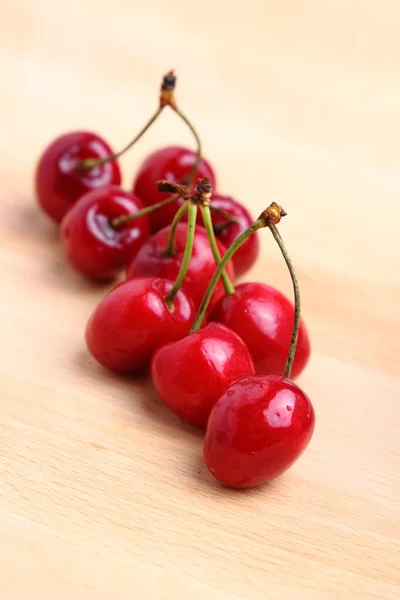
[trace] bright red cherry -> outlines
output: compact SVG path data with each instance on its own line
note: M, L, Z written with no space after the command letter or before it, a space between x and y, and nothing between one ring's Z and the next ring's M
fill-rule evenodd
M182 418L190 423L199 427L205 427L211 410L214 405L228 385L237 379L254 373L254 367L249 351L237 334L220 324L212 323L182 339L159 348L154 354L151 364L151 373L154 386L162 399L168 407Z
M245 207L231 197L214 194L211 199L211 203L214 207L227 212L233 215L238 219L238 223L230 222L225 218L217 213L212 212L212 219L215 230L216 237L228 248L240 234L248 228L254 221ZM258 257L260 245L258 233L256 232L251 235L239 248L235 253L232 259L237 277L241 276L252 267Z
M313 434L315 422L315 416L312 404L306 394L290 380L277 376L255 376L242 378L228 387L215 405L210 415L204 442L204 459L209 470L219 481L231 487L246 488L257 486L276 478L284 472L296 461L306 448Z
M101 166L83 170L79 168L79 164L86 159L102 159L114 153L107 143L95 133L82 131L77 131L57 137L47 148L42 155L36 168L35 181L37 198L44 212L56 222L60 222L66 213L77 200L84 194L90 191L109 184L121 184L121 179L120 169L116 161L108 162Z
M178 292L174 300L174 311L169 311L164 298L174 283L161 278L145 278L125 281L116 286L99 304L88 321L85 335L87 347L94 358L105 367L115 371L126 372L142 370L149 366L152 354L159 346L181 338L188 334L194 318L194 308L192 303L182 290Z
M81 197L63 219L61 226L61 239L69 260L76 269L86 276L98 280L107 280L113 278L127 262L129 258L137 254L138 250L149 235L149 221L147 216L140 217L114 229L110 222L115 218L137 212L143 207L141 202L137 197L115 185L110 185L90 192Z
M172 146L159 149L148 156L139 168L133 186L133 191L142 201L146 205L153 205L166 199L166 194L159 192L155 184L157 180L166 180L177 183L183 183L185 179L190 173L196 159L196 153L186 148L177 146ZM171 223L178 208L185 201L181 198L175 202L151 213L150 218L153 232ZM209 177L211 185L215 189L216 179L212 166L203 158L193 180L195 183L198 178Z
M176 229L175 238L175 245L176 253L172 256L164 255L170 231L170 226L163 228L149 238L143 245L136 256L127 266L127 278L154 276L164 277L174 281L179 271L186 243L187 227L186 223L179 223ZM195 234L191 260L184 282L183 287L193 300L194 304L198 307L208 286L209 281L215 270L216 266L210 247L206 232L203 227L197 226ZM219 281L212 297L211 306L225 293L221 281ZM227 267L227 273L233 282L234 272L231 261ZM217 244L221 255L225 254L226 248L217 240Z
M209 320L221 322L236 332L243 339L250 351L255 365L256 373L281 375L284 371L292 334L294 315L293 304L280 292L274 288L262 283L244 283L236 286L234 294L221 298L215 306L209 316ZM307 364L310 354L310 344L305 324L301 322L291 377L295 378L300 374Z

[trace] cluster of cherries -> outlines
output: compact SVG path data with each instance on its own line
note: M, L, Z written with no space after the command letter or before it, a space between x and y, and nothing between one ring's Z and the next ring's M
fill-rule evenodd
M86 277L107 282L126 268L126 280L114 287L98 305L87 323L85 337L89 352L103 367L120 372L137 372L150 368L153 383L162 401L183 420L205 429L204 458L209 470L218 480L232 487L252 487L269 481L288 469L309 444L314 428L314 411L308 396L290 379L299 375L309 359L310 347L306 329L300 318L300 302L298 285L291 261L276 225L286 213L274 202L253 222L246 208L232 198L215 193L216 177L210 164L202 158L200 139L190 121L177 107L174 93L176 78L171 71L163 78L159 105L155 113L128 146L116 155L105 141L93 133L75 132L60 136L42 154L36 169L36 194L42 208L60 227L61 240L70 263ZM189 126L198 144L196 153L181 147L165 147L151 154L138 169L131 193L122 189L118 158L140 138L166 107L170 107ZM259 249L258 229L268 227L281 250L292 278L295 297L294 305L279 291L263 283L242 283L234 287L235 278L244 274L255 262Z

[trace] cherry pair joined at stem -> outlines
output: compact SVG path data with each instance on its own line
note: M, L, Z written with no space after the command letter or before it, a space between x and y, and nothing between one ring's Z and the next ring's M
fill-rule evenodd
M158 118L165 107L169 105L189 127L195 137L197 145L197 150L194 160L185 176L185 183L192 182L201 166L201 143L197 133L188 119L177 107L174 95L176 79L174 72L170 72L163 78L158 108L145 125L135 137L124 149L117 153L113 152L107 142L95 133L83 131L78 131L60 136L51 143L42 155L36 168L35 177L35 183L36 193L39 203L46 214L56 222L60 222L64 216L80 197L86 193L108 185L119 185L121 181L121 174L117 159L135 144ZM171 204L175 199L170 199Z
M85 194L109 185L121 185L121 174L117 159L121 155L133 145L147 130L158 117L165 106L174 104L173 92L176 79L171 71L163 79L161 87L159 106L156 112L130 144L119 153L114 153L106 141L95 133L83 131L78 131L60 136L51 143L42 155L36 168L35 177L35 185L37 198L43 210L50 218L59 223L77 200Z
M276 225L285 212L274 203L229 248L219 265L210 283L188 337L161 347L154 354L151 367L153 383L165 403L181 417L196 425L207 427L204 445L204 458L211 473L222 482L233 487L251 487L266 482L287 470L306 448L313 433L315 417L312 405L306 394L289 379L295 356L300 323L300 298L297 279L290 259ZM212 323L199 330L215 286L225 266L236 250L253 233L262 227L269 227L283 254L291 275L295 297L292 334L283 376L267 374L254 376L254 367L246 345L236 333L221 324ZM239 365L244 365L246 373L240 372ZM235 366L236 374L230 370L231 364ZM196 366L200 367L196 378Z

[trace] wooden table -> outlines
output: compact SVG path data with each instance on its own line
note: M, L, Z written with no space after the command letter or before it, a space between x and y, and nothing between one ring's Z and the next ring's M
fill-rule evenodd
M248 1L241 13L229 0L192 2L70 0L66 3L49 0L0 0L0 75L0 247L1 285L0 414L0 597L4 600L244 599L249 600L392 600L400 597L399 542L400 489L399 280L400 153L399 4L395 0ZM102 371L87 354L81 337L88 315L107 289L85 282L65 264L55 227L37 210L32 191L32 174L38 155L51 138L66 130L81 128L99 131L117 148L123 146L155 108L159 76L173 66L179 73L178 100L200 130L206 153L219 173L220 189L246 202L256 216L272 199L283 204L289 215L280 227L296 263L302 287L304 312L313 342L313 358L301 382L317 409L317 430L308 451L289 473L265 488L241 493L219 487L208 474L201 458L201 435L164 410L147 381L130 381ZM151 149L174 142L193 144L189 134L172 113L166 113L144 140L122 161L128 188L139 160ZM264 232L262 258L248 278L269 282L290 293L289 277L268 232Z

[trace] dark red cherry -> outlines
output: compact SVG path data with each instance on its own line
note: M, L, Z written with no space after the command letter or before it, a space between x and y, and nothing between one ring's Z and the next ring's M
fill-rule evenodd
M149 366L152 354L159 346L186 336L194 319L194 308L190 299L180 290L174 299L174 311L169 310L164 299L174 283L161 278L144 278L125 281L116 286L99 304L88 321L85 334L87 347L94 358L103 366L114 371L126 372L142 370Z
M221 482L234 488L248 488L263 484L281 475L296 461L306 448L313 434L315 422L315 416L312 404L306 394L290 380L277 376L255 376L242 378L228 387L215 405L209 417L204 443L204 458L209 471Z
M43 211L56 222L60 222L69 209L83 194L106 185L121 183L121 176L119 167L116 161L110 162L98 167L84 170L79 169L80 162L89 159L105 158L114 152L109 145L95 133L78 131L63 135L55 139L47 148L41 156L36 168L35 179L36 194Z
M294 311L293 304L279 291L272 287L262 283L244 283L236 286L234 294L221 298L211 312L208 319L220 322L237 332L249 348L255 365L256 373L265 374L281 375L284 371L293 329ZM297 347L291 377L296 378L305 367L309 359L310 353L310 344L305 324L301 322L298 338Z
M130 257L135 256L143 243L149 237L149 221L147 215L133 220L120 227L114 228L110 222L117 217L137 212L143 207L141 202L137 197L115 185L110 185L90 192L81 197L63 219L61 226L61 240L69 260L76 269L86 276L98 280L107 280L113 278L127 262Z
M151 364L151 374L154 386L165 404L183 419L199 427L205 427L211 410L214 405L228 385L237 379L254 373L254 367L248 349L238 335L221 324L212 323L182 339L159 348L154 354Z
M212 219L216 237L228 248L242 232L246 230L254 221L245 207L231 197L214 194L211 199L211 203L214 207L229 213L238 219L238 223L230 222L225 218L217 213L212 212ZM237 277L241 276L252 267L258 257L260 245L258 232L251 235L239 248L235 253L232 259Z
M196 153L186 148L177 146L168 146L151 153L140 166L133 184L133 191L142 201L146 205L152 205L166 199L166 194L159 192L155 184L157 180L167 180L171 182L182 183L190 173L196 159ZM184 199L180 199L165 207L151 213L150 217L152 230L157 231L171 222L179 206L183 204ZM194 183L199 178L209 177L212 188L216 187L216 178L212 166L203 158L194 178Z
M175 242L176 253L172 256L165 255L165 251L171 226L165 227L150 237L143 245L136 256L127 265L127 278L151 276L158 276L174 280L178 274L185 248L187 231L187 224L181 223L176 227ZM205 229L197 225L195 234L192 255L187 274L184 281L183 288L191 296L196 307L200 305L201 301L216 267ZM213 295L210 305L211 306L225 293L221 281L219 281ZM234 280L234 271L231 262L228 262L227 272L231 279ZM217 244L221 255L225 254L226 248L217 240Z

